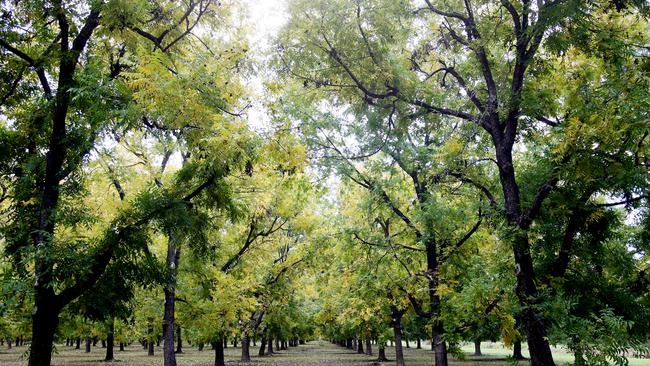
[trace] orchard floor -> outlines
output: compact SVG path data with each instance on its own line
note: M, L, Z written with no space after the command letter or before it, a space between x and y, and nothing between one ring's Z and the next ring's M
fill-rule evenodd
M305 345L278 352L272 356L259 357L253 356L250 366L266 365L275 366L321 365L328 366L350 365L355 366L372 366L376 356L365 356L325 341L312 341ZM105 349L95 346L90 353L57 344L57 354L54 355L52 364L56 366L162 366L161 347L156 347L154 356L147 356L147 352L137 345L131 345L123 352L115 351L116 361L108 363L103 361ZM472 356L473 344L464 345L463 349L469 355L463 360L450 359L450 364L457 366L504 366L513 364L506 357L512 352L498 343L483 343L482 348L484 355L479 357ZM184 347L184 353L177 355L178 366L213 366L213 352L209 350L199 351L192 347ZM432 352L427 350L428 344L423 344L424 349L404 348L406 366L429 366L433 365ZM28 363L23 357L28 347L15 347L10 350L5 346L0 346L0 366L24 366ZM228 347L225 351L226 365L245 365L238 362L240 354L240 348ZM572 355L558 348L553 350L557 364L570 364L573 360ZM630 358L630 366L650 366L650 359L636 359ZM394 365L394 347L388 347L386 353L391 362L383 362L382 366ZM251 347L251 355L257 354L257 349ZM376 347L372 351L376 354Z

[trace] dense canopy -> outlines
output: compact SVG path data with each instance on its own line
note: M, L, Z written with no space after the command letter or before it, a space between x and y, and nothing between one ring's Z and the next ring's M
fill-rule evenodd
M557 364L556 349L567 349L576 365L626 365L631 355L647 352L650 333L650 6L637 0L287 0L281 19L252 18L261 2L198 0L7 0L0 9L0 344L28 345L28 366L50 366L56 348L105 343L107 361L120 357L113 352L138 342L153 356L162 339L163 366L176 366L185 339L194 348L212 347L215 366L225 365L224 346L240 346L242 363L319 338L372 356L374 346L381 362L387 361L386 348L393 344L397 366L405 365L403 344L427 342L433 352L429 364L447 366L452 358L464 360L463 342L474 343L479 356L481 341L500 341L518 361L524 343L533 366Z

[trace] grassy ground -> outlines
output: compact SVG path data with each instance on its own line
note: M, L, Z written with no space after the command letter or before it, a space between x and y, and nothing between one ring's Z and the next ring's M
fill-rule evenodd
M273 356L257 357L257 348L251 348L252 361L251 366L262 365L292 366L303 365L332 365L371 366L376 356L359 355L353 351L333 345L325 341L314 341L307 344L284 351L280 351ZM512 350L504 348L500 343L482 343L482 350L485 356L478 357L469 355L473 350L473 344L464 345L462 349L469 354L464 361L452 359L450 363L456 366L497 366L512 365L507 359ZM94 346L91 353L85 353L83 349L79 350L61 345L57 345L57 353L53 358L53 365L60 366L100 366L108 364L103 361L105 349ZM147 356L147 351L136 345L131 345L123 352L115 350L115 356L118 361L112 362L117 366L157 366L163 364L161 355L162 351L161 347L156 347L154 356ZM206 366L213 365L213 352L209 350L200 352L192 347L186 347L183 354L176 355L179 366ZM423 344L423 349L419 350L413 348L405 349L405 360L407 366L430 366L434 363L428 344ZM0 349L0 366L26 366L26 359L20 357L26 352L27 347L15 347L9 351L5 346ZM225 351L227 365L239 365L240 348L229 347ZM557 364L567 364L573 361L572 355L560 349L554 349L554 356ZM650 359L630 359L630 366L650 366ZM388 358L394 361L394 347L388 347L386 351ZM393 362L387 362L382 365L393 365ZM525 348L523 353L528 356ZM373 347L375 355L377 349Z

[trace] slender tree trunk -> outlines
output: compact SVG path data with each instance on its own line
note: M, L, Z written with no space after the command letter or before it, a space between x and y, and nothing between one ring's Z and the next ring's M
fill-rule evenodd
M264 328L264 329L262 332L260 343L260 348L258 354L260 357L265 355L265 352L267 340L266 338L268 330L266 329L268 328Z
M357 351L358 347L358 339L356 335L355 335L353 340L352 341L353 350L356 351Z
M280 350L279 340L276 337L275 342L275 350Z
M241 362L250 362L250 337L245 333L242 338L241 345Z
M177 353L178 354L183 353L183 348L181 327L180 326L176 326L176 330L177 346L175 353Z
M523 356L522 351L522 345L520 340L516 340L513 344L513 359L518 360L524 360L527 359Z
M269 337L267 346L268 350L267 351L267 355L272 355L274 353L273 346L273 338L271 337Z
M357 353L362 354L364 354L363 342L362 338L358 338L357 347Z
M92 340L92 346L95 347L96 347L98 342L98 338L97 337L93 337Z
M416 344L416 349L421 349L421 340L418 336Z
M91 339L90 337L86 337L85 344L85 351L86 353L90 353L91 351Z
M478 339L474 341L474 346L475 350L474 355L476 356L480 356L482 355L481 348L481 343L480 339Z
M120 342L119 345L119 351L121 352L125 351L125 346L123 342Z
M108 361L112 361L114 358L114 324L115 320L114 317L111 317L108 322L107 327L107 340L105 360Z
M214 344L215 355L214 366L225 366L224 349L223 344L224 346L224 340L222 339L218 339Z
M366 355L372 355L372 350L371 341L369 337L368 336L365 340L366 346Z
M402 345L402 338L401 323L402 313L392 306L393 312L392 310L392 315L393 319L392 319L395 342L396 366L405 366Z
M224 349L228 348L228 342L227 338L224 338L223 341L223 345Z
M80 349L81 339L82 338L78 337L76 339L76 344L75 349Z
M163 356L164 366L176 366L176 359L174 351L174 337L175 315L175 295L177 272L180 256L180 249L177 245L176 234L171 230L168 235L168 240L166 262L167 268L169 272L169 277L164 292L165 298L163 320Z
M11 338L7 338L7 343L8 349L12 349L12 340Z
M148 349L148 355L150 356L154 356L154 348L153 331L154 333L153 327L154 326L150 324L154 321L151 318L150 323L148 330L149 336L150 338L147 343Z
M405 337L406 348L410 348L410 346L408 336L406 339Z

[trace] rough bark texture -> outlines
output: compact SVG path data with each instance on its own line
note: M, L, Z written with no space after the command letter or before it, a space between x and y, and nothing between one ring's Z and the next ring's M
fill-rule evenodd
M385 349L384 345L380 344L379 346L378 357L377 361L381 362L385 362L388 361L388 360L385 353Z

